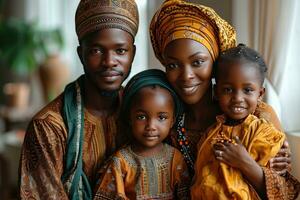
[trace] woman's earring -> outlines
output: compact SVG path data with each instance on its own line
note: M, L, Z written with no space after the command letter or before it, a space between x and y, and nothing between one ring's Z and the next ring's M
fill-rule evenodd
M215 90L216 84L214 77L212 80L212 91L211 95L212 93L211 97L213 102L217 101L217 98L215 92L216 94Z

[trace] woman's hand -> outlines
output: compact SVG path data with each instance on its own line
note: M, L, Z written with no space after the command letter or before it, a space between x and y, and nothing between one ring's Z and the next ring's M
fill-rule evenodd
M280 150L275 157L270 160L270 168L277 172L280 175L284 175L286 172L291 170L291 153L289 149L289 145L287 140L285 140Z

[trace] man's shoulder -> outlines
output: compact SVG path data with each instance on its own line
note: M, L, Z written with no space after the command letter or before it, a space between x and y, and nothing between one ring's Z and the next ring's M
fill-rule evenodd
M48 104L44 107L38 112L35 115L32 119L33 121L38 120L45 119L49 117L61 118L62 120L62 113L61 115L62 109L63 99L63 95L61 94Z

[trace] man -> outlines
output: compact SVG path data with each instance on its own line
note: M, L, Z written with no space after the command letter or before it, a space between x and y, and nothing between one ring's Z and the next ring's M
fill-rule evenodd
M116 122L120 100L120 92L121 84L129 74L135 53L134 38L138 28L138 15L137 6L134 0L81 0L78 6L75 17L76 31L79 41L79 46L77 50L85 72L82 76L66 87L64 92L34 116L28 127L23 145L20 163L20 195L22 199L92 199L92 190L96 181L96 172L106 158L115 150Z

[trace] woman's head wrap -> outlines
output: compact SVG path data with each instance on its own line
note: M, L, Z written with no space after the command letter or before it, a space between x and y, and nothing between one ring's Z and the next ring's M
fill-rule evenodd
M127 84L124 90L121 109L121 116L124 121L128 116L133 98L142 88L149 86L157 85L168 90L170 93L172 95L175 107L175 116L176 118L181 114L183 113L183 107L181 102L179 98L168 82L166 76L164 72L158 69L148 69L150 70L145 70L133 76Z
M138 28L139 21L138 10L135 0L81 0L78 6L76 11L75 20L76 31L79 41L88 34L102 29L109 28L116 28L121 29L129 33L134 38L137 32Z
M229 48L236 46L236 33L233 27L223 19L211 8L198 4L194 4L186 2L183 0L166 0L161 6L152 19L150 26L150 35L153 48L156 56L162 64L164 64L162 54L166 46L173 40L186 38L194 40L204 45L208 50L214 61L218 57L219 53Z

